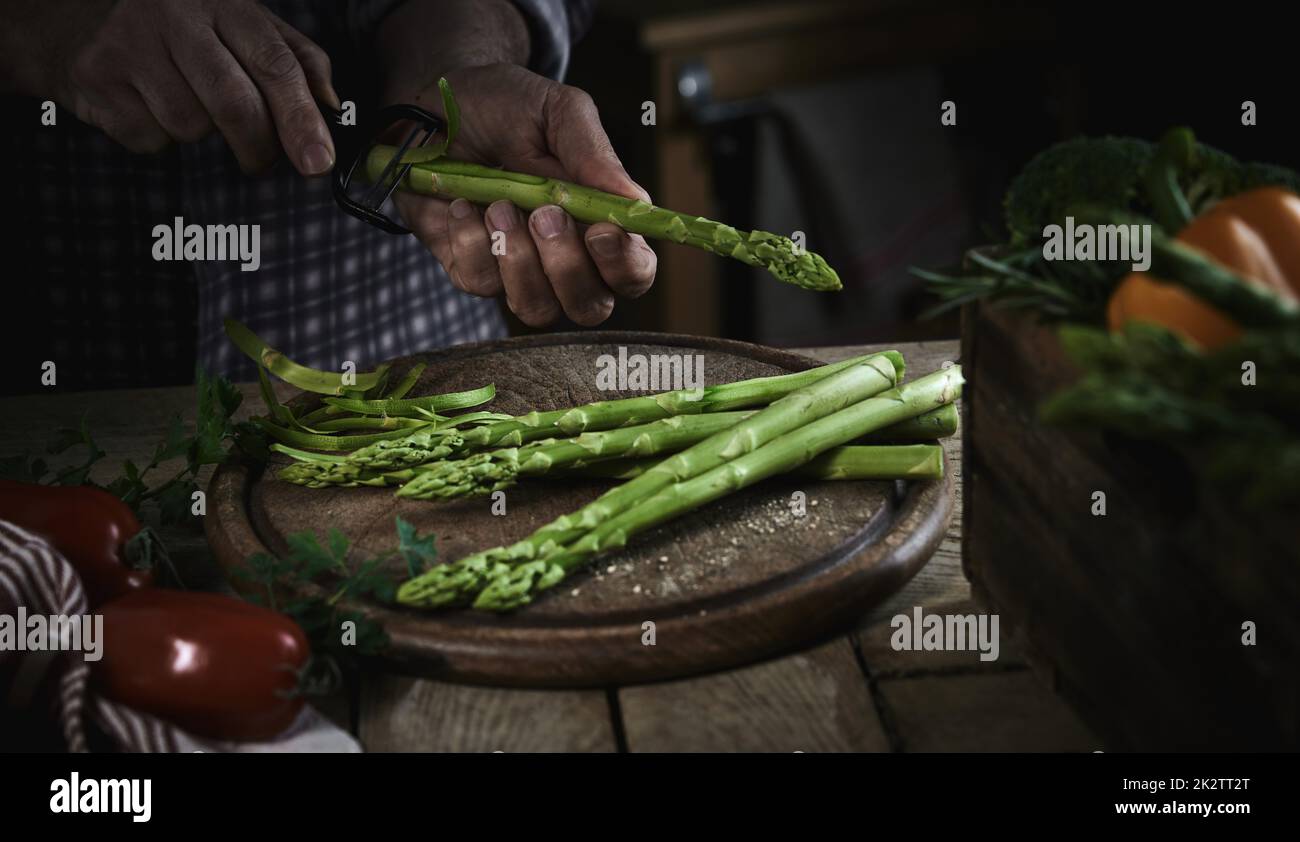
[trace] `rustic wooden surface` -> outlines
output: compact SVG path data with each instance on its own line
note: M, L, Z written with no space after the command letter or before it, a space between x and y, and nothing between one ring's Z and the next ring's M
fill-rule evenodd
M782 479L756 485L648 532L622 551L606 555L591 569L579 572L520 611L505 615L476 612L427 612L362 600L346 602L347 610L366 610L387 628L394 671L482 685L537 687L589 687L679 678L749 663L814 641L834 629L842 629L909 579L939 544L954 502L951 478L921 482L822 482ZM520 482L496 501L487 497L433 502L395 499L388 488L313 489L282 482L269 470L256 477L240 467L222 468L209 486L209 511L203 526L219 563L232 570L257 553L285 554L290 534L306 531L322 536L341 523L363 558L392 548L394 514L436 538L440 559L453 561L485 547L511 544L568 512L578 510L612 485L606 481ZM427 365L413 393L454 392L495 383L493 410L510 414L550 410L639 394L593 389L597 358L617 347L632 355L688 354L704 360L704 382L709 385L804 370L818 364L808 357L734 341L643 333L585 332L538 335L456 348L393 362L395 378L416 362ZM789 510L792 492L806 493L806 514L797 517ZM654 622L656 645L643 643L646 622ZM399 558L383 571L395 578L405 574ZM304 413L319 403L310 395Z
M366 675L357 697L358 710L345 698L330 699L320 707L376 751L805 751L1046 750L1089 751L1105 748L1026 666L1015 641L1003 635L999 662L981 663L975 653L895 652L889 645L890 617L920 605L928 612L965 612L975 609L961 569L961 512L958 508L940 549L909 584L863 619L858 629L793 655L721 673L679 681L593 691L534 691L466 686L398 676ZM180 388L44 395L0 400L0 447L5 453L43 445L53 428L74 423L85 413L102 447L118 458L146 459L175 411L193 417L193 389ZM172 528L165 537L186 573L200 582L221 582L200 530ZM899 344L913 372L931 370L959 354L956 342ZM828 362L879 348L839 347L802 350ZM960 444L948 442L955 480L961 481ZM104 465L95 476L110 479L117 465ZM243 389L251 408L257 402L255 386Z
M1272 751L1300 749L1300 561L1294 520L1285 516L1261 517L1239 507L1228 507L1192 475L1185 461L1151 443L1133 443L1087 431L1065 430L1040 424L1033 409L1078 374L1062 353L1054 331L1036 323L1032 314L980 305L966 308L962 352L974 372L966 391L967 571L980 595L1019 620L1037 666L1052 670L1056 686L1114 749L1146 751ZM1242 622L1251 620L1260 631L1257 645L1242 645ZM1105 515L1093 512L1095 492L1105 494Z

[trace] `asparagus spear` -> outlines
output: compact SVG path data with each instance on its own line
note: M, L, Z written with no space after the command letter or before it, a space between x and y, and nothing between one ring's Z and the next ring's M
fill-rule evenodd
M275 449L299 461L280 470L279 479L311 487L412 484L398 492L400 496L422 499L467 496L484 493L512 484L516 474L540 475L554 468L583 465L602 459L643 456L677 451L728 428L753 413L737 411L673 416L652 422L613 430L585 433L569 439L549 438L518 447L501 448L456 459L436 459L426 463L386 471L357 463L350 458L313 453L276 445Z
M562 207L575 219L583 223L611 222L630 232L689 245L766 269L780 281L814 291L837 291L842 287L839 277L819 255L802 248L785 236L759 231L742 231L718 222L657 207L642 200L626 198L565 181L505 171L476 164L441 158L412 164L399 186L410 191L449 198L463 198L483 206L505 198L526 211L552 204ZM392 146L374 146L367 157L366 170L370 180L378 180L397 150Z
M448 431L440 431L438 437L441 443L436 451L429 451L429 462L410 461L405 467L386 468L357 462L345 456L306 451L278 444L272 448L289 455L298 461L280 470L278 477L286 481L310 487L399 486L420 474L439 468L444 459L458 459L456 451L465 450L462 437L450 437ZM958 414L955 404L949 404L916 417L887 427L863 437L863 442L923 442L954 435L958 426ZM531 475L564 467L554 464L556 453L548 453L548 462L533 461L531 451L523 452L534 445L556 445L563 439L551 438L517 448L501 449L500 461L520 463L518 474ZM676 416L693 434L675 436L674 446L687 447L717 430L708 425L693 428L690 422L697 418L709 418L726 415L738 421L745 413L712 413L700 416ZM625 464L606 472L588 470L586 475L626 479L637 474L625 474L628 453L617 454L608 443L602 445L602 458L622 458ZM330 421L319 425L323 429L355 423L351 421ZM412 419L389 417L386 422L399 422L395 426L416 422ZM657 421L646 425L618 429L623 433L642 428L650 430ZM669 448L661 445L656 453L671 452ZM378 419L357 419L372 422ZM646 467L658 460L650 460Z
M791 471L791 475L806 479L830 481L880 480L914 480L941 479L944 474L943 448L936 444L906 444L902 445L854 445L834 447ZM660 461L656 456L632 459L616 459L560 468L557 475L567 478L626 480L640 476Z
M597 402L569 409L530 413L468 430L453 429L446 425L394 440L384 441L355 451L348 457L353 463L371 468L386 469L409 467L486 448L516 446L543 439L578 435L582 433L640 424L675 415L719 412L764 405L803 387L869 359L886 359L900 378L905 370L902 356L897 351L885 351L795 373L644 396Z
M586 433L570 439L547 439L520 447L498 449L471 455L463 459L443 461L420 472L398 490L397 496L416 499L453 498L484 494L513 485L518 475L537 476L558 468L580 466L604 459L643 456L675 452L734 426L753 413L743 412L718 413L673 416L646 424L612 430Z
M911 417L956 399L963 381L959 366L953 366L803 424L751 451L695 475L667 485L616 514L591 524L580 537L563 547L547 546L540 558L519 565L495 565L472 603L475 609L507 612L530 603L537 593L550 588L600 554L624 547L630 537L766 478L793 470L821 453L887 424ZM416 585L427 573L399 587L398 600L409 604L438 604L422 601L426 593ZM658 470L654 467L646 474L619 487L627 489Z
M561 517L516 544L474 554L453 564L437 566L404 583L398 590L398 601L410 605L435 606L455 604L470 600L491 581L508 573L512 564L542 558L670 485L698 475L748 452L806 423L838 411L869 396L893 387L897 381L897 367L885 356L872 356L789 394L742 421L661 462L642 475L610 490L578 511ZM937 403L888 418L885 423L902 420L934 407Z
M936 479L943 477L942 447L934 444L897 444L893 445L853 445L833 448L791 472L802 478L830 481ZM343 457L296 450L282 445L273 445L272 449L309 459L283 468L280 478L311 487L401 486L428 470L428 466L381 471L356 469L348 481L318 483L315 471L320 457L344 463ZM563 478L626 480L639 476L661 461L659 456L631 458L616 458L580 464L554 465L548 473Z
M955 403L950 403L910 419L887 426L863 437L863 442L893 442L930 441L955 435L959 424L959 413Z
M459 460L447 460L424 466L401 487L396 496L416 499L449 499L486 494L512 486L518 476L538 476L565 469L579 469L601 460L634 458L676 452L735 424L752 413L730 412L693 416L674 416L647 424L584 434L572 439L548 439L515 448L506 448L474 454ZM882 430L882 440L932 439L951 425L955 428L955 405L949 405ZM885 472L890 479L898 472L893 461L884 467L873 462L871 467ZM289 478L307 476L309 471L292 472ZM861 463L845 462L844 467L855 467Z

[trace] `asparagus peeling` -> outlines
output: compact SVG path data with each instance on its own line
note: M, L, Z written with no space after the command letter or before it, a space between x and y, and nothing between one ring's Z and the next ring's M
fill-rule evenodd
M349 378L342 372L321 371L297 363L270 346L246 326L233 319L225 319L224 328L231 341L256 364L260 390L269 414L251 419L251 423L269 438L291 448L330 451L353 451L384 441L406 438L416 430L451 429L497 421L508 416L482 411L447 417L438 413L481 405L495 398L495 387L491 384L472 390L404 399L426 367L422 362L410 366L399 383L388 391L389 364L384 364L369 372L355 373ZM325 395L321 407L300 417L277 399L269 378L270 373L303 390Z

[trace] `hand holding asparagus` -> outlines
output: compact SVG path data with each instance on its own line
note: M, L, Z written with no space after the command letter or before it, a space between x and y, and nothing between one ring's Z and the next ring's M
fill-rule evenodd
M397 186L405 191L446 200L467 200L475 205L514 208L530 211L561 209L578 222L596 226L612 223L628 233L685 244L765 269L782 282L819 292L840 290L841 280L825 260L782 235L761 231L743 231L709 219L654 206L646 196L631 198L586 185L536 173L514 172L445 157L460 128L460 110L445 78L439 82L448 132L435 146L407 151L400 160L411 166ZM363 168L371 180L379 180L398 153L394 147L380 145L371 149ZM590 101L574 94L557 98L577 114L591 116ZM502 285L499 280L494 283L475 281L470 292L482 295L498 294ZM459 216L482 227L477 211L461 205ZM574 159L571 169L580 176L591 162ZM456 277L454 254L441 255ZM476 273L480 275L494 275L496 268L485 264ZM517 240L517 246L531 254L530 244ZM547 224L573 227L571 222L558 220ZM546 262L545 248L537 244L542 262ZM602 157L596 150L586 150L588 157ZM552 231L551 238L564 236L564 230ZM448 220L448 231L454 226L454 220ZM510 240L510 229L501 232Z

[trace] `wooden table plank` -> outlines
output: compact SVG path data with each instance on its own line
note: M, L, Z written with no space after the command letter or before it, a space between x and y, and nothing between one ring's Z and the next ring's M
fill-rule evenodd
M619 689L620 708L629 751L657 752L835 752L888 750L889 746L854 653L843 637L803 653L699 678Z
M881 681L875 690L896 735L899 750L913 752L997 751L1002 752L1087 752L1105 748L1080 723L1073 713L1029 670L996 668L979 674L935 675Z
M607 694L602 691L559 691L510 689L457 685L402 676L376 674L367 676L362 691L359 739L369 752L611 752L617 749Z

